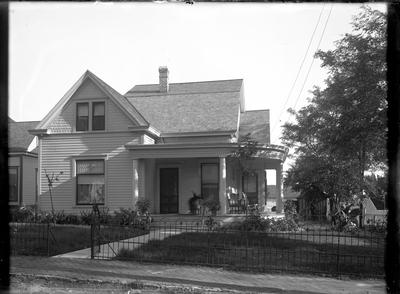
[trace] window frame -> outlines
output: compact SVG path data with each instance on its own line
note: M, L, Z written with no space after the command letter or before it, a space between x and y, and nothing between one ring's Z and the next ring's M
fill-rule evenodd
M8 200L9 204L14 205L19 205L20 203L20 167L18 166L9 166L8 168L8 172L10 176L10 169L14 169L18 172L16 172L17 180L17 186L16 184L17 190L17 200L15 201L10 201L10 192L9 190ZM10 186L10 177L9 179L9 188Z
M92 113L91 120L91 130L94 131L105 131L105 127L106 121L105 122L106 110L106 105L105 101L93 101L92 103L91 101L92 110L91 115ZM101 129L94 129L94 121L95 117L103 117L103 128ZM95 116L95 104L102 104L104 109L104 114L101 116Z
M90 131L90 103L88 102L77 102L76 105L76 121L75 130L78 132L86 132ZM87 119L87 129L85 130L78 130L78 126L79 116L79 110L78 110L80 105L87 105L88 110Z
M95 132L105 132L107 129L107 101L103 99L88 99L90 100L86 100L75 102L75 121L74 132L80 133ZM102 116L104 119L104 128L100 130L97 130L93 129L94 110L94 106L92 106L96 103L103 103L104 107L104 115ZM78 108L80 104L87 104L88 106L88 126L87 130L78 130Z
M203 195L203 186L204 184L208 185L212 184L217 186L217 199L214 200L218 200L219 198L220 179L219 172L219 163L215 162L206 162L200 164L200 182L201 196L203 197L206 195ZM203 181L203 166L207 166L205 165L215 165L217 168L217 183L208 183Z
M105 158L79 158L75 159L75 176L76 182L75 187L76 185L75 205L78 206L91 206L95 204L104 206L106 202L106 162ZM79 203L78 198L79 194L78 193L78 178L80 175L84 175L82 176L89 175L103 175L104 177L104 188L103 186L104 199L102 203L98 202L83 203ZM94 173L78 174L77 168L78 164L81 161L86 161L84 162L91 161L102 161L103 163L103 173Z

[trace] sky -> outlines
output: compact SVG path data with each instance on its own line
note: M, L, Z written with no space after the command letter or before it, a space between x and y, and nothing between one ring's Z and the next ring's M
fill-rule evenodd
M233 79L244 78L244 88L247 110L258 109L270 109L271 144L280 144L281 126L289 117L285 109L290 107L298 109L306 104L310 91L315 84L323 88L327 73L313 56L317 49L326 50L334 48L334 42L350 32L352 16L360 12L360 4L321 3L196 3L192 5L181 3L56 3L10 2L9 76L9 116L17 121L41 120L88 68L93 73L123 95L136 84L158 83L158 66L169 66L169 83ZM385 11L385 5L369 3L371 7Z

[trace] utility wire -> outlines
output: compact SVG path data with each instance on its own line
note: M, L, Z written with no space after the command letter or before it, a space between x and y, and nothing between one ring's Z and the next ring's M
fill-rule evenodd
M310 72L315 59L314 56L309 67L304 81L295 103L294 106L294 110L296 107L302 92L306 83ZM316 53L318 51L322 40L325 33L326 28L330 17L333 6L332 4L327 18L325 24L320 38L316 49Z
M278 119L274 125L272 132L275 130L283 113L290 98L299 76L302 69L307 56L311 45L314 38L315 33L320 22L321 16L325 6L325 4L324 4L321 10L316 24L314 28L313 32L309 41L307 49L305 53L294 81L288 95L284 104L284 107L282 108L278 117Z

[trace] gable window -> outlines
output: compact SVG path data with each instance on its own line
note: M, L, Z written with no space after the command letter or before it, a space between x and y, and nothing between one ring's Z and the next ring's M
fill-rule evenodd
M104 204L105 192L105 165L104 160L76 160L77 196L76 201L78 205L92 204L95 203L100 204Z
M103 102L93 102L92 117L92 130L105 130L105 103Z
M18 167L9 167L9 202L18 203L19 201L19 186L18 171Z
M76 126L76 131L88 131L89 129L89 103L77 103L77 107Z
M205 164L201 164L201 195L202 195L204 199L213 199L218 200L219 198L219 168L218 164L214 163L203 163Z

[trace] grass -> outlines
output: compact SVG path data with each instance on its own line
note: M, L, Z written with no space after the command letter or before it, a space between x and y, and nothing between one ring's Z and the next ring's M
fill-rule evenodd
M122 259L131 259L147 261L160 261L174 263L184 263L222 266L235 269L263 271L276 270L301 272L355 274L367 276L380 276L384 274L383 263L384 239L379 242L361 239L354 236L330 236L307 232L299 234L291 233L287 234L279 233L257 233L229 232L225 233L215 232L208 233L204 232L195 232L191 233L183 233L160 240L152 240L138 248L133 250L121 250L117 258Z
M62 225L50 225L48 230L47 224L19 224L10 224L10 248L12 253L18 255L40 255L44 256L48 255L52 256L91 247L91 231L90 226ZM99 239L101 244L129 238L143 234L144 230L134 229L127 227L119 227L115 226L111 227L104 226L100 228L100 233L96 235Z

